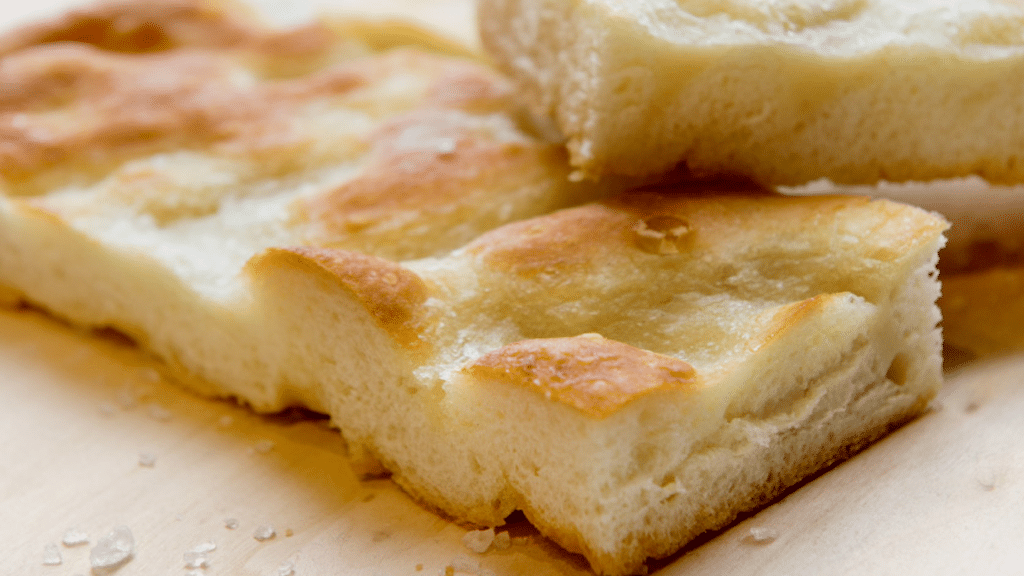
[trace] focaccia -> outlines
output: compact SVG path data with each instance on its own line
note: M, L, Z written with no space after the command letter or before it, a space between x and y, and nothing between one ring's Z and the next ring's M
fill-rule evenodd
M336 22L289 33L268 30L212 5L165 1L138 12L119 4L90 11L88 34L62 20L5 38L0 71L0 282L12 295L81 326L117 328L163 361L176 380L200 392L234 398L264 412L298 405L329 414L354 454L380 462L411 495L460 521L493 527L519 509L545 534L608 576L640 572L647 558L668 555L699 534L726 524L925 410L942 379L936 258L947 222L935 214L892 202L839 196L787 197L728 181L635 186L633 181L571 182L565 151L546 126L513 103L508 82L479 63L414 48L389 48L386 25L375 28L373 44Z
M567 138L573 164L583 175L656 173L683 164L695 174L741 174L767 185L794 185L825 177L839 183L859 184L978 175L995 182L1024 182L1024 118L1018 105L1024 98L1024 7L1020 3L989 0L930 3L911 0L481 0L478 12L483 44L540 110L554 117Z

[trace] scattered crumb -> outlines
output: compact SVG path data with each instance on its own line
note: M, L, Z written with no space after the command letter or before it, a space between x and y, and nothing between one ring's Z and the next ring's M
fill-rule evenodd
M162 406L156 403L152 403L148 405L147 412L152 419L163 422L170 420L172 415L171 412Z
M362 501L365 502L369 502L375 499L376 495L375 493L370 493L363 497Z
M465 546L475 553L482 554L486 552L491 546L495 539L495 532L493 528L469 531L463 536L462 541Z
M496 550L506 550L510 548L512 544L511 538L508 532L501 532L496 534L493 542L492 547Z
M125 526L117 526L109 533L98 541L90 553L91 566L96 569L112 568L130 560L134 552L134 538L129 528Z
M224 521L225 528L232 530L236 529L239 525L239 521L235 518L226 518Z
M271 525L264 525L257 528L252 536L258 541L264 541L272 539L276 536L276 532L275 528Z
M88 543L89 540L88 533L81 531L74 527L73 527L66 530L62 538L63 545L67 547L72 547Z
M752 543L759 544L769 544L773 542L777 539L778 535L776 531L770 528L764 527L751 527L749 533L745 540Z
M103 401L105 402L100 402L97 406L98 411L102 416L109 417L113 416L116 411L116 406L109 402Z
M294 531L290 528L287 528L285 531L285 537L291 537L294 535Z
M186 574L186 576L205 576L205 573L202 571L197 569L195 570L189 570Z
M44 547L42 565L53 566L62 564L62 557L59 549L56 543L47 543Z
M531 536L521 536L517 537L512 537L511 540L512 545L527 545L531 544L532 540Z
M222 415L218 420L217 425L221 428L228 428L234 424L234 420L233 416L229 415Z
M976 401L970 401L965 405L964 410L965 413L970 414L976 412L980 408L980 404Z
M292 561L286 561L277 567L276 576L294 576L295 573L294 564Z
M181 521L184 519L182 514L178 513L180 514L175 514L175 520L177 521Z
M156 456L151 453L145 452L139 454L138 462L139 466L151 468L155 466Z
M415 569L417 572L422 571L424 567L423 564L416 564Z

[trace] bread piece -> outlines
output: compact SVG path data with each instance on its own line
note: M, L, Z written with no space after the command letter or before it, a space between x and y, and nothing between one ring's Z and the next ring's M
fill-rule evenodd
M483 43L503 69L515 77L524 94L545 113L551 115L568 138L572 162L584 175L656 173L682 163L696 174L742 174L765 184L796 185L825 176L838 183L920 180L976 174L995 182L1024 181L1024 110L1024 5L996 0L946 2L936 5L910 0L838 0L823 2L804 0L481 0L478 12Z
M670 554L698 534L726 523L924 410L941 381L935 261L946 224L940 217L897 203L845 197L786 198L744 185L713 183L672 186L617 195L625 182L569 183L564 152L513 103L506 82L476 63L405 49L377 52L327 31L305 58L289 58L287 73L270 73L282 47L265 52L269 39L297 38L246 25L252 43L123 53L82 45L26 45L0 60L0 125L7 135L0 153L0 281L27 301L82 326L115 326L162 360L181 383L206 393L237 398L263 412L300 404L329 414L353 452L381 462L410 494L461 521L496 526L517 508L560 545L584 555L597 573L618 575L642 571L645 558Z
M943 297L938 301L943 317L943 331L945 343L975 356L986 356L1024 350L1024 257L1024 188L989 185L980 179L974 177L930 182L880 183L876 186L838 186L821 181L805 186L785 189L787 194L850 194L882 197L914 205L943 214L952 223L947 235L948 243L940 253L940 267L943 278Z

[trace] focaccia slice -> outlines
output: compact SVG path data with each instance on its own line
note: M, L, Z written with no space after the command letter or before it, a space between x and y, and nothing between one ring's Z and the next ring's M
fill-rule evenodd
M299 405L329 414L355 455L373 456L412 495L461 521L494 526L518 508L560 545L584 555L597 573L618 575L642 571L645 559L669 554L704 530L715 529L923 411L942 380L935 263L946 222L936 215L896 203L844 197L787 198L745 185L708 182L621 192L628 182L570 183L564 151L543 126L517 107L504 80L477 63L411 49L377 50L325 27L323 41L280 73L272 65L283 48L260 52L291 36L245 24L254 41L226 46L178 45L126 52L87 42L25 45L0 57L0 79L13 90L0 94L0 178L0 282L21 298L77 325L116 327L163 361L180 383L206 393L233 397L263 412ZM203 21L235 18L204 6Z
M765 0L481 0L478 12L483 44L538 108L555 119L567 137L573 165L586 175L656 173L683 164L696 174L741 174L765 184L794 185L824 177L839 183L921 180L977 174L993 182L1024 182L1024 118L1018 106L1024 95L1024 6L998 0L944 2L938 5L912 0Z

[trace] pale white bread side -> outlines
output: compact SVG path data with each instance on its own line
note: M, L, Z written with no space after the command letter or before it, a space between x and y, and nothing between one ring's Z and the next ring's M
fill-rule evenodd
M568 139L572 162L584 174L644 174L664 171L682 163L696 174L741 174L765 184L794 185L824 177L840 183L917 180L974 175L998 182L1021 182L1024 177L1024 104L1024 5L996 0L836 0L824 2L807 0L481 0L478 10L482 41L499 65L515 78L527 98L556 121Z
M669 186L620 195L622 181L570 184L564 151L515 103L508 83L477 63L408 49L383 50L338 38L332 26L301 56L260 52L268 39L315 38L311 31L284 37L245 23L246 42L138 52L75 45L21 46L0 57L0 75L11 91L0 94L0 127L8 137L0 151L0 282L20 298L81 326L118 328L162 360L181 383L205 393L234 397L264 412L300 405L328 413L355 455L377 460L415 497L461 521L494 526L520 508L546 536L582 555L603 575L641 572L646 558L670 554L699 533L719 527L924 410L941 382L935 259L947 223L937 215L893 202L844 197L786 198L746 186L715 183ZM213 9L212 22L233 17Z

